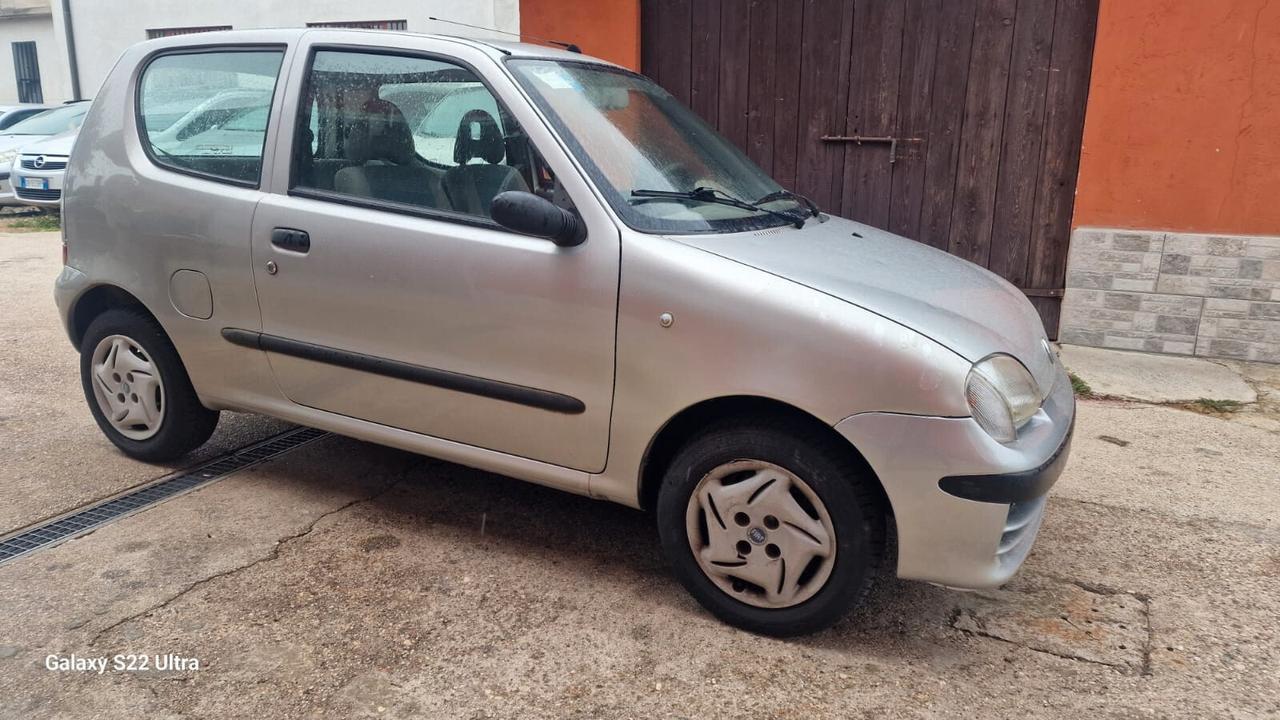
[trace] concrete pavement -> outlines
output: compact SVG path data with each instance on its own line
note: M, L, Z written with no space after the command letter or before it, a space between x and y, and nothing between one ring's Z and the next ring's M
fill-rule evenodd
M1061 356L1064 364L1088 382L1096 394L1158 403L1187 402L1203 398L1244 403L1257 401L1257 394L1236 369L1221 361L1200 358L1153 354L1070 345L1062 345Z
M664 567L652 522L642 513L334 435L47 551L0 565L0 717L520 718L739 717L1268 717L1280 714L1280 526L1280 437L1265 411L1212 416L1150 403L1082 400L1072 459L1052 495L1042 536L1021 574L1001 590L969 594L887 578L864 608L825 633L788 642L756 637L715 622L688 597ZM0 237L0 284L5 361L20 370L1 379L0 514L11 527L165 472L120 458L92 425L74 374L74 358L45 306L56 263L56 239ZM45 670L48 655L90 657L141 654L197 659L199 668L91 673ZM232 416L227 444L271 431L272 423ZM40 382L43 399L24 400L19 378L47 371L27 364L62 363ZM36 350L13 351L15 337Z
M161 473L155 468L130 461L105 442L86 408L79 376L79 357L61 327L53 300L53 281L62 267L59 233L41 232L14 234L0 233L0 366L12 369L0 381L0 528L0 534L71 509L92 500L110 495ZM191 465L282 430L289 425L270 418L225 412L211 441L189 457L168 467Z

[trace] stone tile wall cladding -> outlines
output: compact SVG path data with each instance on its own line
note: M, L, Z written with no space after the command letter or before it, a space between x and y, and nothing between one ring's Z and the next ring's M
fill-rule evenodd
M1145 231L1078 228L1072 234L1059 336L1061 343L1280 363L1280 237L1206 235Z

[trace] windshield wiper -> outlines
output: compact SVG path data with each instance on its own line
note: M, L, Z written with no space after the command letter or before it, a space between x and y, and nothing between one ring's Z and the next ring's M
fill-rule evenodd
M819 217L820 213L819 207L811 200L805 196L788 190L784 189L768 194L753 202L758 205L781 199L793 199L804 205L810 212L812 217Z
M803 228L806 218L802 216L771 210L735 197L717 189L703 186L689 191L681 191L634 189L630 192L633 198L640 198L637 202L643 202L655 199L676 200L686 200L719 204L763 213L778 217L799 228Z

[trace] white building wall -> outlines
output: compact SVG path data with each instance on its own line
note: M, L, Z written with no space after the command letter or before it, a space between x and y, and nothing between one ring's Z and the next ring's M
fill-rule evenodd
M432 16L514 32L519 32L519 0L117 0L50 0L58 39L62 40L62 3L70 2L82 95L91 99L125 48L147 39L147 29L230 25L234 29L299 27L314 22L406 20L408 31L484 37L488 34L427 20ZM43 73L44 55L42 50L40 59ZM70 81L64 66L62 74ZM52 98L46 89L46 100Z
M0 18L0 104L13 104L18 102L18 95L12 48L14 42L36 41L37 45L37 59L40 71L42 93L46 103L58 103L70 98L69 77L65 64L65 48L60 37L56 36L51 17L46 15L7 17Z

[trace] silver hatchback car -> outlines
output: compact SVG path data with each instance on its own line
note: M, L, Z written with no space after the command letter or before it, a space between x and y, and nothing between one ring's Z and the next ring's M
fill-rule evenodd
M976 589L1006 582L1027 556L1043 516L1046 494L1066 461L1074 416L1073 391L1032 306L1013 286L981 268L919 243L827 214L775 183L735 148L648 79L597 59L536 46L413 34L314 29L214 33L144 42L123 54L88 114L67 174L64 207L66 266L57 281L56 299L80 362L87 404L107 437L131 457L158 461L183 455L209 438L221 408L257 412L652 511L664 551L681 583L712 613L740 627L777 636L810 632L832 623L863 596L886 558L896 558L897 576Z

